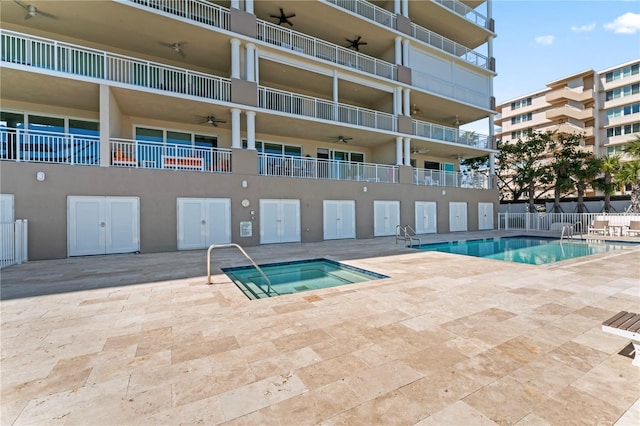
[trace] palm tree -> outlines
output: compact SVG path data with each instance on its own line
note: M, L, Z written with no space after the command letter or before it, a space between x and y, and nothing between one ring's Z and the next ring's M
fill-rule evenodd
M619 169L615 175L615 181L622 185L631 185L631 204L628 212L640 213L640 160L631 161L622 163Z
M614 177L620 166L620 157L616 155L601 158L600 166L600 170L604 175L594 181L594 186L604 192L604 202L603 211L610 214L611 208L611 197L616 191L617 185L614 181Z
M623 150L624 152L629 154L632 158L636 159L640 159L640 134L637 134L634 139L626 143L626 145L624 149Z

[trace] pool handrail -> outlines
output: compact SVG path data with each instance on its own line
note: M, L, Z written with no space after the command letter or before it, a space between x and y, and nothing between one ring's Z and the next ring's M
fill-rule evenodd
M267 295L271 294L271 283L268 277L246 252L240 245L233 243L227 244L213 244L209 246L207 253L207 269L208 277L207 284L212 286L211 277L211 253L213 249L218 248L223 248L236 247L252 264L265 279L268 285L267 290Z

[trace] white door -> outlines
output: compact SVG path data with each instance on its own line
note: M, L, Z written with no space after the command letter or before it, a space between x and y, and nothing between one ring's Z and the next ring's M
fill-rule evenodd
M177 198L177 246L178 250L200 249L206 248L212 244L223 244L231 242L231 203L230 199Z
M468 231L467 218L467 202L449 202L450 224L450 232L464 231Z
M15 228L13 223L15 219L14 216L14 194L0 194L0 262L9 260L13 261L14 257Z
M492 230L494 222L493 217L493 203L478 203L478 230Z
M399 221L400 215L400 201L374 201L374 236L382 236L395 235L397 225L400 225Z
M134 252L140 250L139 231L139 199L135 197L104 197L68 196L68 256L75 256Z
M301 240L300 231L300 200L267 199L260 199L260 240L262 244L271 243L298 242Z
M338 239L355 238L355 200L323 200L323 232L325 240L332 239Z
M14 222L14 194L0 194L0 223Z
M437 233L437 209L436 202L423 202L417 201L415 204L415 230L417 234L433 233Z

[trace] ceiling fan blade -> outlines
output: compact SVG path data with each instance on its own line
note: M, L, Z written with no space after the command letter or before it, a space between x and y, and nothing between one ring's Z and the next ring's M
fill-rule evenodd
M59 19L55 16L51 14L45 12L37 11L37 16L41 16L52 19L56 20Z
M31 19L31 18L34 16L28 13L29 14L25 15L24 19L27 20Z
M296 17L296 15L294 12L293 14L286 16L284 17L288 19L291 18Z
M27 5L22 2L18 0L14 0L15 4L16 3L23 8L28 11L29 9L28 5Z

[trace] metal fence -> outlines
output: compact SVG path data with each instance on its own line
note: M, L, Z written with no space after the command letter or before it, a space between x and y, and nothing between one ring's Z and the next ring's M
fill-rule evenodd
M561 231L563 226L569 225L577 232L587 233L590 225L597 220L603 220L608 221L613 232L620 234L624 227L628 226L631 220L640 221L640 215L636 213L510 213L498 213L498 229L511 230L540 231Z
M0 128L0 160L12 160L18 162L32 162L85 165L99 165L100 150L99 145L99 137L66 133L33 130L13 128Z
M451 172L438 170L422 169L415 168L413 175L413 183L417 185L434 186L454 187L476 189L492 189L492 179L489 175L473 171L463 172Z
M21 219L11 222L4 222L0 223L0 268L15 264L20 264L28 260L28 246L27 242L28 232L28 220Z

